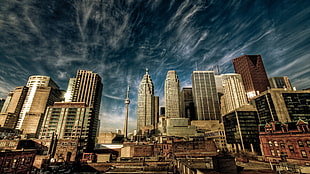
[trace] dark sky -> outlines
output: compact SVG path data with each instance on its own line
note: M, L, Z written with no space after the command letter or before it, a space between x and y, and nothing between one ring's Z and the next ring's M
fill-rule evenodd
M182 87L191 85L191 74L193 70L211 70L215 66L219 65L222 74L234 72L231 60L245 54L261 54L269 77L280 76L288 76L293 84L298 89L309 88L310 62L310 0L200 0L85 0L0 0L0 97L5 98L8 92L19 86L25 86L30 75L49 75L61 88L65 90L70 77L74 77L78 69L89 70L100 74L104 86L101 109L101 131L113 131L117 128L122 129L125 105L126 87L129 81L131 87L130 96L131 101L129 122L130 130L134 129L136 125L137 92L140 81L145 73L145 68L149 68L149 73L154 83L155 95L160 96L160 103L163 107L163 89L165 77L168 70L176 70Z

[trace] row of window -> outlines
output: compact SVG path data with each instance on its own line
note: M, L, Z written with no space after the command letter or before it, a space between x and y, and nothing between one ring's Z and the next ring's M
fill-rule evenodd
M303 147L305 146L310 148L310 140L306 140L304 143L302 140L298 140L297 143L299 147ZM273 147L278 147L279 145L277 141L273 141L269 140L268 143L270 147L275 146ZM285 145L283 141L280 141L280 146L281 148L285 148Z

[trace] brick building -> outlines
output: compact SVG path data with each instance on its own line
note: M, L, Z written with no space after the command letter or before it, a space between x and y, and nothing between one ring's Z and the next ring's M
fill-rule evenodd
M23 151L8 151L0 152L0 173L3 174L18 174L16 173L30 174L35 158L36 152L35 150Z
M259 134L259 138L261 143L261 147L264 158L265 161L269 162L286 162L301 165L310 165L310 134L309 121L305 121L300 119L297 121L284 123L278 122L272 122L264 124L260 124L259 129L260 130Z

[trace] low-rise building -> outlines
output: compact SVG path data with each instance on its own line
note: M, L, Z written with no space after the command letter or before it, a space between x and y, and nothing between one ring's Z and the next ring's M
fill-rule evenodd
M262 153L265 161L270 162L286 162L294 164L310 166L310 135L309 120L305 121L300 119L300 120L292 122L283 123L279 122L272 122L260 125L259 128L260 132L259 133L259 137L261 144Z

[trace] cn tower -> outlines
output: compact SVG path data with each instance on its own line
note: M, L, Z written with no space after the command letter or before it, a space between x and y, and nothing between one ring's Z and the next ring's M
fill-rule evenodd
M130 103L129 96L129 85L128 85L126 97L125 102L124 102L126 105L125 117L124 122L124 127L123 131L124 135L124 141L128 140L127 139L128 120L128 107Z

